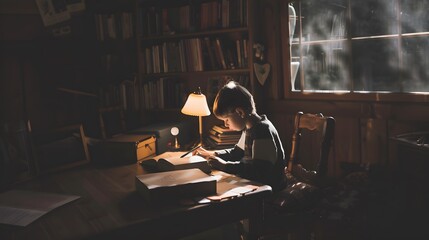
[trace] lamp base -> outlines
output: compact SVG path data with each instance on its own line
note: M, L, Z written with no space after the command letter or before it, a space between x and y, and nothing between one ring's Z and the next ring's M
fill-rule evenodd
M203 146L201 147L206 148L208 146L205 142L200 140L201 139L198 139L194 141L189 145L189 149L190 149L194 148L198 146Z

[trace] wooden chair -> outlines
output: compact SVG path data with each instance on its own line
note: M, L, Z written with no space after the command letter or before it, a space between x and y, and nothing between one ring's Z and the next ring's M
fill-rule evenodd
M82 123L77 124L68 125L41 132L33 131L33 145L37 166L38 174L43 174L67 169L90 163L90 154L89 154L87 138L85 135L84 129Z
M281 237L283 234L293 232L307 232L309 222L307 216L311 216L311 211L315 209L320 202L323 196L322 188L326 185L329 154L331 150L331 143L333 142L335 125L335 118L323 116L321 113L317 114L299 112L295 115L294 128L291 150L289 160L285 170L287 178L287 185L285 189L275 193L265 202L266 212L266 219L263 221L266 227L265 231L267 234L259 239L286 239Z

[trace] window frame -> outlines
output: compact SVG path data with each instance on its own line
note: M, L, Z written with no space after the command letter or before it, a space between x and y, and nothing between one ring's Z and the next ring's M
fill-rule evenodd
M281 14L280 18L281 28L281 38L282 56L284 66L283 67L283 94L285 99L326 100L349 101L386 102L417 102L422 103L429 102L429 92L403 92L363 91L358 91L354 92L351 90L340 91L330 90L300 90L292 91L291 80L291 64L292 60L291 49L291 44L289 38L289 20L288 5L292 2L300 2L303 0L289 0L281 3ZM351 44L354 40L351 38L346 38L346 44ZM403 37L400 33L397 38ZM429 37L429 32L424 35ZM300 81L298 75L296 81ZM302 25L297 24L297 27Z

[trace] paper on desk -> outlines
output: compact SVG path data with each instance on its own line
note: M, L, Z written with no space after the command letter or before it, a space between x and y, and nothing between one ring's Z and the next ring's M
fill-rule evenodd
M220 201L224 199L227 199L241 196L246 194L247 193L257 190L258 186L252 185L247 185L245 186L236 186L231 188L223 186L223 188L218 189L218 193L221 193L220 194L212 196L206 198L212 201ZM223 185L221 184L220 184L221 186Z
M80 196L58 194L38 192L17 190L12 190L0 194L0 223L21 226L26 226L40 217L52 210L76 199L80 198Z

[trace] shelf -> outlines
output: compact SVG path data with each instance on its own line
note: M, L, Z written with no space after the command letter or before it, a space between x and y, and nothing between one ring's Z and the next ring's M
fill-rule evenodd
M246 87L251 91L253 76L253 57L252 53L253 35L253 21L249 21L248 15L253 12L253 4L255 0L243 0L220 1L216 0L178 1L163 0L165 1L140 1L137 7L137 43L139 67L139 83L143 91L142 110L149 112L150 117L159 120L166 116L175 117L186 99L188 92L198 87L202 87L207 94L208 100L212 98L219 86L224 84L225 79L232 77L239 82L247 83ZM215 86L213 93L209 90Z
M245 74L249 74L251 70L247 68L245 69L239 69L221 70L203 71L183 72L176 72L162 73L144 74L145 78L156 77L171 77L169 76L185 77L190 75L195 76L199 76L220 75L226 75Z
M144 41L164 40L175 39L191 38L192 37L207 36L224 34L231 33L237 34L238 33L247 33L249 28L245 27L241 27L239 28L233 28L221 29L206 31L196 32L167 35L157 35L145 36L141 36L141 40Z

